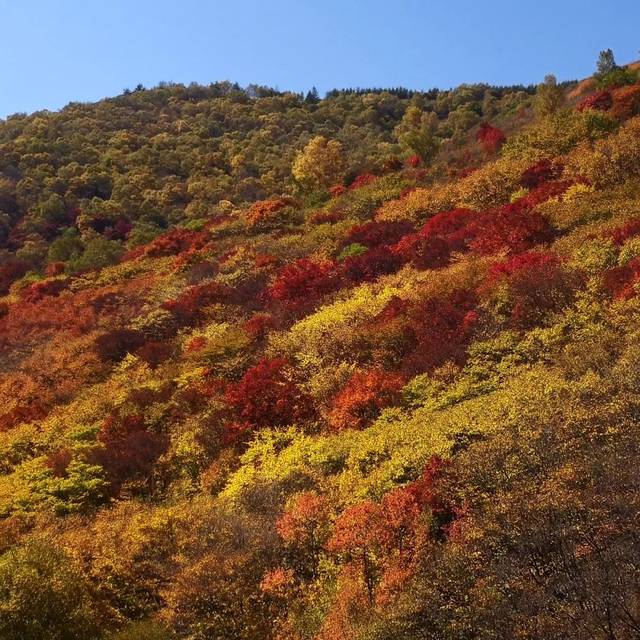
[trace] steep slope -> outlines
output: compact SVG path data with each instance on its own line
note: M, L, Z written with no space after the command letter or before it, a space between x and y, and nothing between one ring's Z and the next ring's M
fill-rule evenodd
M447 92L336 92L320 102L260 88L167 86L51 113L12 117L0 125L0 204L3 233L0 314L0 636L8 638L287 638L328 640L366 638L634 638L640 627L638 603L638 390L640 245L640 84L631 72L616 69L585 87L547 82L536 90L474 86Z

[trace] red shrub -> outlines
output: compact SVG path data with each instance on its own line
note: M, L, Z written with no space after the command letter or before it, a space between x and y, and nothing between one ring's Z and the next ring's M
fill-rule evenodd
M422 164L422 160L419 155L414 155L409 157L406 161L407 166L412 168L416 168L420 166Z
M250 429L284 426L309 420L315 415L311 398L301 389L295 371L285 359L263 360L248 370L239 381L228 385L225 394L226 403L234 410L236 422L230 426L230 431L239 434Z
M356 372L345 386L334 399L332 408L328 417L329 422L333 429L340 430L349 428L361 429L376 418L384 407L397 403L401 396L401 390L405 381L402 376L376 369Z
M174 347L173 343L170 341L149 341L136 350L135 355L144 361L153 369L154 369L171 357L173 353Z
M150 432L146 429L143 416L138 414L122 416L118 414L114 414L106 418L98 434L98 441L101 446L93 451L91 456L92 461L103 466L111 483L114 494L118 493L123 483L131 479L148 476L159 456L166 450L168 440L164 436Z
M613 106L611 110L611 115L620 120L624 120L640 114L640 83L634 85L618 88L613 91Z
M315 262L307 258L302 258L293 263L286 266L280 271L269 288L268 293L272 299L286 302L293 306L314 300L339 288L340 282L334 263L329 261Z
M206 232L199 232L180 229L176 228L156 238L145 247L144 254L150 257L158 257L176 255L190 249L201 249L209 239L209 234Z
M581 283L581 278L565 266L557 255L552 253L524 253L493 266L481 291L490 294L502 286L506 286L512 323L519 328L529 328L541 322L547 313L560 310L574 299L576 291Z
M68 288L69 284L69 279L57 279L53 280L47 280L34 283L22 291L22 299L26 302L35 303L47 296L55 297L59 296L61 292Z
M329 193L332 198L336 198L344 194L347 190L345 186L343 185L335 185L329 189Z
M541 185L542 183L557 179L561 175L563 168L559 163L552 163L549 159L544 159L530 167L523 172L520 182L521 186L528 189L534 189Z
M281 538L289 544L301 544L306 546L317 543L318 529L326 527L330 510L328 502L326 498L313 492L306 492L299 495L293 504L276 522L276 528Z
M611 92L608 90L602 90L584 98L576 107L578 111L594 110L607 111L613 106L613 98Z
M296 202L293 198L287 197L281 197L273 199L254 202L249 209L247 213L247 220L251 227L258 227L272 224L278 220L278 215L284 208L295 206Z
M403 257L385 245L371 249L363 254L355 256L351 256L342 261L339 266L340 274L350 281L356 283L375 280L378 276L393 273L399 269L403 262Z
M404 259L410 261L419 268L434 268L446 265L452 252L464 251L473 237L471 224L477 216L473 211L466 209L457 209L437 214L426 223L419 232L406 236L394 248Z
M412 308L409 314L409 329L413 334L416 346L415 351L406 357L402 367L410 374L432 371L449 361L463 363L467 345L472 335L476 318L475 310L477 299L474 292L463 290L456 290L446 297L432 298Z
M104 361L119 361L128 353L133 353L143 345L144 341L144 336L140 333L133 330L125 329L113 329L99 336L95 341L95 349L98 356Z
M60 275L64 273L65 267L65 263L61 261L56 261L58 262L53 262L48 264L45 269L45 276L52 277Z
M275 320L271 314L263 313L258 313L251 317L249 320L244 323L243 327L247 334L254 340L261 340L265 337L269 330L275 326Z
M196 323L203 317L205 308L212 304L225 302L230 294L230 290L223 285L215 283L210 283L201 285L190 287L176 298L165 302L162 306L167 310L172 312L180 326L188 326Z
M343 219L343 215L341 213L333 211L326 211L320 210L309 217L309 222L313 224L333 224L338 222Z
M476 138L483 148L488 153L496 153L502 146L506 140L505 134L499 129L494 127L487 123L482 123L477 133Z
M349 190L355 190L372 183L378 178L375 175L367 173L368 174L363 174L356 177L353 182L349 186Z
M353 243L358 243L366 246L370 248L377 247L381 245L388 245L396 243L404 236L414 230L414 226L410 222L404 221L384 221L380 222L373 221L354 226L349 231L343 243L343 247Z
M12 283L25 275L28 270L28 263L13 257L8 258L3 260L2 264L0 264L0 295L4 295L7 294Z
M610 237L617 246L622 246L628 238L636 236L640 233L640 218L636 218L628 221L623 225L605 233L605 237Z
M553 231L544 217L526 206L523 201L518 202L481 213L472 225L473 239L470 244L471 248L476 252L482 254L490 254L506 249L512 252L519 253L527 250L536 244L549 241L552 237Z
M616 267L604 273L604 286L613 298L628 300L636 295L635 286L640 280L640 258L636 257L624 266Z
M67 475L66 471L72 459L72 452L66 448L62 448L55 452L48 455L45 463L47 467L51 469L53 476L59 478L66 477Z

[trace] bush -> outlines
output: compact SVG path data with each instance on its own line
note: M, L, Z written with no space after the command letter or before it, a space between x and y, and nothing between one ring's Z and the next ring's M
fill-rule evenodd
M91 640L100 637L100 609L92 598L83 576L70 559L58 549L44 542L30 541L24 546L9 551L0 558L0 636L4 640Z

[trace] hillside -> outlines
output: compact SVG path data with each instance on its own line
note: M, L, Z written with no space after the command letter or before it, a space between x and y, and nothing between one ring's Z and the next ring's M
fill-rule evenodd
M18 114L0 122L0 638L8 640L383 640L632 639L640 634L640 324L640 76L636 66L619 67L604 52L594 78L558 85L551 75L538 87L465 85L449 91L347 90L305 96L231 84L143 87L94 104L71 104L61 111Z

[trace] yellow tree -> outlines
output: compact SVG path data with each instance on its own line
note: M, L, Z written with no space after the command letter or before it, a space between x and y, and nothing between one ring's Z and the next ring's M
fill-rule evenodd
M328 140L322 136L315 136L306 146L303 151L299 153L294 162L292 169L293 176L304 188L315 189L327 188L343 180L346 169L346 160L342 145L338 140Z

